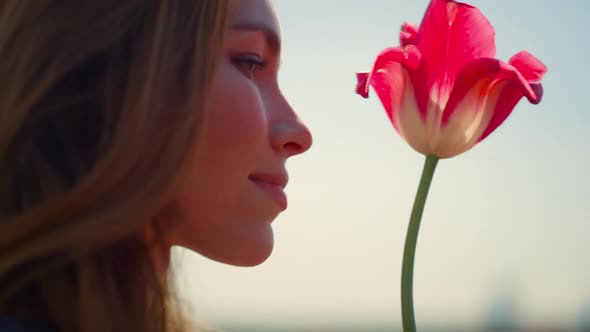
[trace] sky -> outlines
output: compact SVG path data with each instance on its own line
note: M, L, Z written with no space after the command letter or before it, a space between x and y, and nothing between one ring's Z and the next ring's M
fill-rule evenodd
M288 100L311 129L315 142L310 151L289 161L289 209L274 221L275 249L272 256L261 266L248 268L227 266L188 252L179 252L183 295L190 300L199 317L217 326L248 325L262 328L275 324L292 327L376 324L395 327L400 326L400 273L405 233L424 158L409 147L394 130L373 91L370 99L363 99L354 93L356 71L369 70L379 50L398 45L398 26L405 21L419 23L429 1L423 0L274 0L282 27L283 49L279 82ZM545 0L474 0L468 2L480 9L496 29L497 58L507 60L522 49L530 52L546 64L549 70L543 81L545 93L540 105L531 105L523 98L507 121L487 139L463 155L440 161L431 187L418 240L414 281L414 301L418 327L436 325L475 326L494 318L508 307L519 324L547 325L555 323L571 327L590 314L590 245L588 233L590 220L590 148L590 114L587 106L590 51L586 31L590 31L590 2L582 0L549 1Z

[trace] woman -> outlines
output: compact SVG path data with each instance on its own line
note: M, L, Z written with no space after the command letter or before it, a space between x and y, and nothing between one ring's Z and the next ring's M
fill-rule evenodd
M271 253L273 245L271 221L287 207L283 189L287 182L285 160L309 149L312 137L282 96L276 80L280 56L279 27L273 10L266 0L127 0L75 1L4 0L0 7L0 273L0 332L17 327L27 331L170 331L190 330L167 279L171 245L179 245L224 263L242 266L260 265Z

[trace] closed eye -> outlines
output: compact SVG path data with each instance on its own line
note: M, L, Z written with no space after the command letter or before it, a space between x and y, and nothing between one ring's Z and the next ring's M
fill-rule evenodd
M256 72L264 69L267 63L261 59L258 55L254 54L242 54L232 58L232 62L235 67L239 70L247 77L254 80Z

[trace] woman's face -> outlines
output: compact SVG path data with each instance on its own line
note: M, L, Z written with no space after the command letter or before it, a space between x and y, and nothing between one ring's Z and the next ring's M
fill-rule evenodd
M278 21L269 0L232 0L228 27L223 44L222 58L212 86L212 100L199 144L199 151L190 176L183 185L178 197L179 222L174 223L173 244L184 246L212 259L233 265L250 266L262 263L271 253L273 246L272 222L288 205L283 190L288 181L285 163L289 157L302 153L310 148L312 140L311 134L285 99L278 85L277 76L280 60L280 34Z

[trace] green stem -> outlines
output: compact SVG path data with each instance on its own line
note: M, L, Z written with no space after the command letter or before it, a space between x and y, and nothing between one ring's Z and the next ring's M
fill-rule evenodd
M413 274L415 253L419 229L422 215L430 186L439 157L432 155L427 155L425 161L423 171L411 214L406 237L402 267L401 289L402 311L403 328L404 332L416 332L416 328L413 305Z

